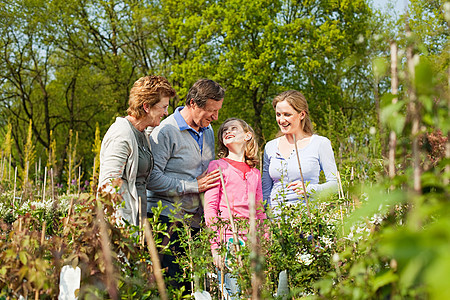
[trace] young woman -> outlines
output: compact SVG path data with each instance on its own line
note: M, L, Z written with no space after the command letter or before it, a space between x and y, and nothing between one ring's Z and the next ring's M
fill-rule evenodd
M250 215L249 209L251 197L254 197L256 206L256 219L265 219L266 217L262 200L261 176L259 170L255 168L257 161L258 146L254 136L254 131L245 121L234 118L229 118L220 127L218 132L219 148L218 156L222 159L211 161L207 172L212 172L220 167L222 171L224 180L225 186L221 183L205 192L205 217L207 226L213 228L217 233L216 237L211 241L211 248L215 265L219 268L221 260L218 250L220 243L228 243L233 236L233 232L229 226L223 230L223 236L220 236L216 223L220 219L229 220L230 216L224 193L225 188L227 194L231 212L233 218L249 219ZM239 293L236 280L228 272L224 277L225 286L229 295L230 299L240 299L237 294ZM239 238L245 241L247 232L240 231Z
M303 175L308 195L313 196L314 192L318 192L327 189L337 190L337 169L331 143L327 138L314 134L309 114L308 104L303 94L293 89L282 93L275 97L272 104L276 114L276 119L282 135L266 144L264 153L262 182L264 199L276 214L279 203L284 201L289 204L294 204L303 200L303 191L297 158L295 151L294 136L295 135ZM320 170L325 173L326 183L319 183Z
M175 91L166 78L159 76L146 76L137 80L131 89L129 99L128 115L124 117L118 117L108 130L102 141L100 156L99 190L115 194L115 185L120 186L119 193L123 197L124 206L117 209L117 215L134 225L138 225L143 220L138 220L139 205L141 208L142 216L146 217L147 206L146 187L147 178L153 168L153 156L150 149L148 138L145 132L145 128L158 126L162 117L167 114L169 99L175 96Z

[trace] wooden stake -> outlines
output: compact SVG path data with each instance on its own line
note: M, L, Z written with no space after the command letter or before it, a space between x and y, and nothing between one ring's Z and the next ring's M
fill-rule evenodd
M252 276L251 281L252 291L252 295L251 300L259 300L260 298L259 291L259 287L261 283L261 279L260 272L257 271L258 259L260 254L257 241L256 214L256 202L255 195L251 193L249 195L250 229L250 246L252 254L252 259L251 263L252 267Z
M43 187L42 200L45 201L46 188L47 172L47 167L45 167L44 170L44 178Z
M397 95L398 91L398 77L397 66L398 62L397 57L398 52L397 49L397 45L393 40L390 45L391 53L391 91L393 95ZM389 176L392 180L395 176L396 171L395 168L395 157L397 138L395 131L391 130L389 139ZM399 98L395 97L391 100L393 104L397 103L398 99ZM391 189L395 188L391 184Z
M37 162L35 162L35 186L37 186L38 178L37 166ZM38 190L39 192L39 189Z
M45 238L46 226L46 221L44 221L42 225L42 229L41 236L40 245L42 246L44 243Z
M296 141L296 137L294 133L293 135L295 149L298 165L301 178L302 186L302 187L304 194L303 193L306 202L307 208L308 217L310 224L310 228L312 239L313 248L315 245L313 233L312 225L312 221L310 209L309 200L308 198L305 184L300 161L298 149Z
M420 157L419 140L420 121L419 108L419 104L417 100L417 96L416 91L414 85L415 71L415 67L414 60L415 56L413 53L413 45L409 44L406 51L407 55L407 62L409 73L409 95L410 99L409 104L409 111L411 115L412 125L411 131L412 145L413 167L414 190L417 194L421 194L421 184L420 180L421 176ZM407 26L407 35L411 35L409 26Z
M81 191L80 187L81 183L80 184L81 178L81 166L79 166L78 171L79 171L78 174L78 195L80 195L80 189Z
M340 173L341 172L337 171L338 188L339 199L345 199L345 195L344 194L342 185L341 180Z
M148 250L150 254L152 261L154 275L156 280L159 293L162 300L168 300L168 298L165 285L164 280L161 269L161 266L157 249L153 237L152 231L147 219L144 220L145 235L147 242Z
M103 257L105 264L106 286L110 297L114 300L118 300L119 296L116 279L114 268L112 261L112 253L110 247L110 242L107 227L105 221L101 203L97 199L97 221L99 225L101 246L102 247Z
M15 202L16 190L17 174L17 165L15 168L14 182L13 195L13 206Z
M66 227L68 225L71 214L73 207L74 198L72 196L70 203L68 211L67 216L65 223Z
M232 229L234 241L234 243L239 265L242 266L242 261L241 257L239 253L240 247L238 235L237 230L235 226L234 220L231 209L225 186L225 184L221 168L219 166L219 171L221 182L223 189L228 211L229 212L230 224Z
M448 132L447 137L446 148L445 146L446 152L446 158L449 159L450 159L450 132ZM446 186L450 183L449 182L448 174L450 174L450 164L447 163L445 167L445 174L447 174L447 176L448 177L444 178L444 186ZM448 117L450 120L450 93L448 93L447 101L448 109ZM450 66L448 69L448 86L450 92Z
M50 169L51 185L52 197L52 201L56 200L55 199L54 188L54 181L53 168Z
M138 211L139 229L139 243L143 248L144 246L144 238L143 225L142 208L142 204L141 202L142 200L140 196L138 197L139 201L138 206Z
M6 161L6 159L4 159L3 154L3 150L2 152L0 164L0 173L1 171L0 175L1 173L0 177L0 181L3 181L4 170L4 166Z
M11 182L11 158L12 158L10 153L9 158L9 163L8 178L8 182Z

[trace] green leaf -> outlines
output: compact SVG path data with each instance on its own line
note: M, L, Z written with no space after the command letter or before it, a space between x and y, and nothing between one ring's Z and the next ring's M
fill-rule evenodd
M390 128L394 130L399 135L402 131L405 123L405 117L403 113L401 111L404 105L402 101L398 101L400 102L390 104L381 109L380 118L382 123L386 124Z
M433 74L432 67L427 58L421 57L419 64L415 67L416 76L415 77L415 83L418 94L423 94L427 95L432 94L434 89L433 80Z
M396 281L398 280L398 275L393 272L393 270L389 270L389 271L384 273L384 274L378 276L374 279L372 288L375 293L380 287L381 287Z
M20 251L19 254L19 259L23 265L26 265L27 263L27 253L24 251Z

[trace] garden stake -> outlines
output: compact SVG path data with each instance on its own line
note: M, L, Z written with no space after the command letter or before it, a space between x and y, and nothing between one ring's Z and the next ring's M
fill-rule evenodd
M54 195L54 183L53 172L53 168L51 168L50 170L51 184L52 196L52 200L53 202L55 198Z
M225 298L224 293L224 274L223 269L224 261L224 257L220 256L219 268L221 275L220 281L221 289L220 287L221 294L221 298L222 300ZM225 238L223 230L223 228L220 228L220 238L222 242L222 246L225 242Z
M65 224L67 227L70 217L73 206L74 199L72 196L69 207L68 212L67 218Z
M8 181L10 184L11 178L11 153L9 156L9 162L8 177Z
M15 202L16 189L17 173L17 165L15 168L14 182L13 195L13 206Z
M44 174L43 190L42 196L42 200L45 201L46 186L47 174L47 167L45 167Z
M257 243L256 220L256 199L254 194L249 194L250 223L250 244L252 255L252 259L251 263L252 267L252 276L251 281L252 291L252 295L251 300L259 300L259 288L261 280L261 276L257 270L258 265L259 251Z
M100 201L97 198L97 221L99 225L101 246L105 263L106 282L106 286L110 297L114 300L119 300L117 285L116 280L115 282L114 267L112 261L112 255L110 247L110 242L107 229L104 218L103 210L102 210Z
M392 41L390 45L391 55L391 90L392 94L396 96L398 92L398 78L397 65L398 57L397 46L396 42ZM391 130L389 138L389 176L392 180L395 176L396 171L395 168L395 155L397 139L395 130ZM395 96L392 100L392 104L396 104L398 99ZM391 185L390 190L394 189L394 185Z
M408 107L409 113L409 117L411 121L412 157L413 157L413 183L414 191L417 195L421 194L421 172L420 159L419 138L420 122L419 103L416 91L414 87L415 75L415 60L416 54L414 54L413 47L414 46L411 42L407 47L406 52L408 71L408 78L409 84L408 88L409 100ZM412 34L408 23L406 27L407 34Z
M344 193L343 190L341 180L340 173L338 170L337 173L338 187L339 199L345 199Z
M138 206L138 211L139 229L139 244L142 246L144 246L144 239L143 224L142 211L141 202L142 200L140 196L137 198L139 199Z
M3 150L2 152L0 164L1 173L0 177L0 181L3 181L3 177L4 169L5 160L3 156Z
M242 266L242 262L240 254L238 254L240 249L238 234L235 226L229 201L228 199L224 181L222 171L220 167L219 168L219 172L222 185L226 202L230 218L230 222L232 229L234 239L234 243L237 256L238 256L238 260L239 266L243 267Z
M158 253L153 237L152 233L151 228L147 219L145 217L144 222L144 226L146 241L147 239L148 250L151 256L154 275L156 280L159 293L162 300L168 300L168 295L167 297L166 289L163 276L161 270L161 266Z
M190 228L187 228L183 221L183 224L188 235L188 245L189 261L189 265L191 272L191 293L193 294L195 293L194 286L194 273L193 275L194 270L193 266L192 253L191 245L192 239Z
M41 236L40 245L42 246L44 242L46 227L46 221L44 221L42 225L42 229Z
M78 179L78 195L80 195L80 187L81 173L81 166L79 166Z
M35 162L35 185L37 185L38 179L37 164L37 162Z
M310 210L309 201L308 199L305 185L302 171L301 166L298 149L297 147L296 138L295 134L293 134L295 149L297 159L299 168L299 170L301 177L302 186L307 207L308 216L310 224L310 228L312 239L313 248L315 245L313 233L312 224L312 220Z

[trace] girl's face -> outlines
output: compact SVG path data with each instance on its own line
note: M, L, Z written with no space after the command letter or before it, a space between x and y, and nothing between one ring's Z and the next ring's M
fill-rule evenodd
M238 144L245 144L248 139L248 135L244 130L242 126L239 121L235 120L234 120L227 122L223 128L222 139L223 140L223 144L227 147L231 144L233 143Z
M301 121L305 116L305 112L303 111L299 113L285 100L277 103L275 111L276 111L276 120L282 133L285 134L294 134L301 130Z

